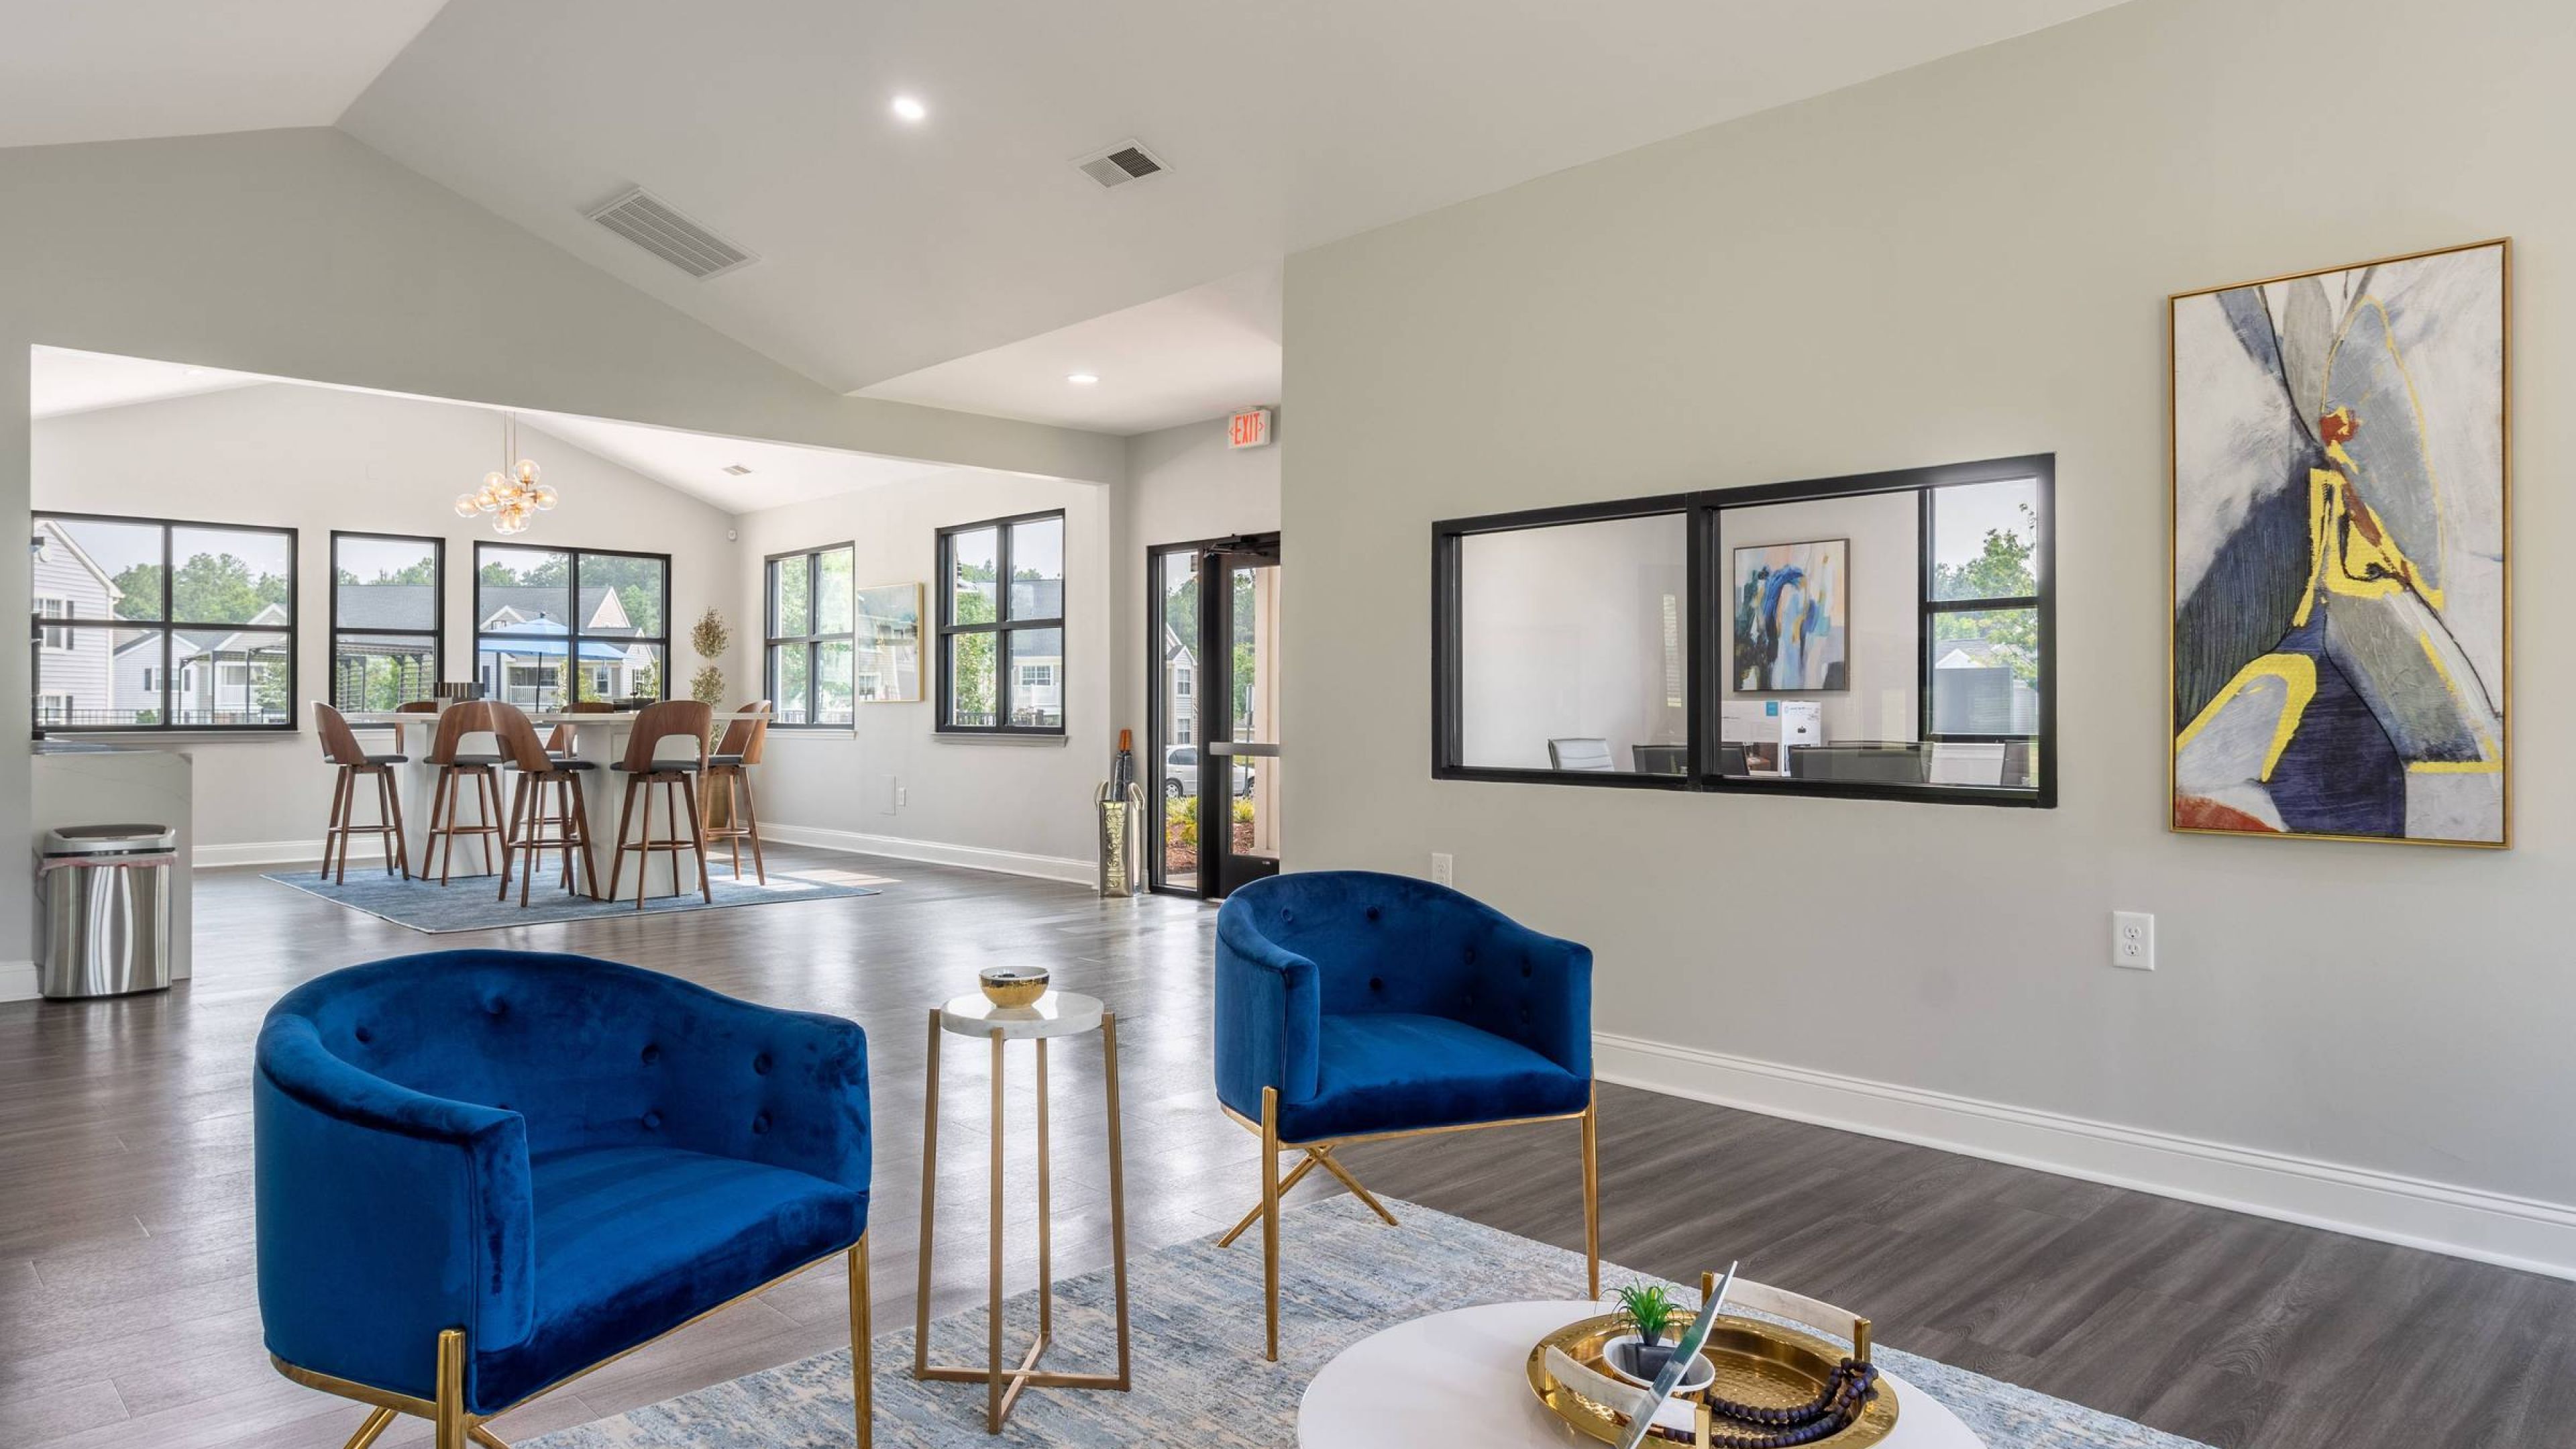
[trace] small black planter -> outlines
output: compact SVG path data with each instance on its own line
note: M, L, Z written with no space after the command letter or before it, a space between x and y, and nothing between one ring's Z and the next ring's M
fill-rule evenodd
M1678 1346L1673 1343L1633 1341L1618 1346L1625 1361L1619 1366L1626 1372L1641 1380L1651 1381L1658 1377L1671 1360Z

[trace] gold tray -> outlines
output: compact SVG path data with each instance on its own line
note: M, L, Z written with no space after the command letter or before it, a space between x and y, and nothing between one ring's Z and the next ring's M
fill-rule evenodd
M1701 1351L1717 1368L1709 1392L1738 1403L1764 1407L1792 1407L1809 1401L1824 1388L1846 1355L1843 1349L1821 1338L1771 1321L1722 1314ZM1534 1346L1527 1360L1527 1380L1542 1403L1580 1433L1604 1442L1619 1443L1624 1436L1628 1417L1559 1383L1546 1367L1547 1350L1555 1347L1587 1367L1616 1378L1603 1361L1607 1343L1630 1332L1624 1317L1615 1314L1581 1320L1549 1334ZM1811 1443L1837 1449L1863 1449L1889 1436L1899 1416L1896 1390L1882 1372L1875 1384L1873 1396L1857 1419L1837 1433ZM1720 1433L1761 1434L1764 1428L1720 1420L1716 1427ZM1690 1437L1659 1427L1650 1442L1691 1443ZM1695 1322L1695 1314L1675 1314L1677 1326Z

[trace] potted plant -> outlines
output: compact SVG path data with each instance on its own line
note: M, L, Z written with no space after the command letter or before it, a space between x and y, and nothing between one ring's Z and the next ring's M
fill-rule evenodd
M1641 1379L1650 1380L1659 1374L1669 1359L1675 1345L1663 1341L1676 1308L1667 1290L1660 1285L1634 1284L1616 1291L1615 1297L1622 1315L1636 1336L1611 1344L1614 1355L1623 1348L1625 1361L1613 1365Z

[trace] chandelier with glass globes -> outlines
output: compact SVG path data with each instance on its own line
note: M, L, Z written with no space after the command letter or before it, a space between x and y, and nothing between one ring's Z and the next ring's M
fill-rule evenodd
M559 500L556 489L540 481L541 471L536 463L519 455L515 414L504 414L503 468L486 474L478 490L458 495L452 507L461 519L490 514L496 532L509 536L526 531L535 513L552 510Z

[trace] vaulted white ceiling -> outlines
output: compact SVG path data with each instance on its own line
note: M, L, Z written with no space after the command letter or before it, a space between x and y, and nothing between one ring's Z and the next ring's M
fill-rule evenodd
M315 122L362 83L338 124L363 141L699 319L832 387L1123 432L1216 395L1206 375L1248 361L1239 315L1225 307L1143 305L1278 264L1289 253L1644 144L2109 7L2115 0L1311 0L1262 5L1233 0L766 0L747 6L684 0L451 0L404 46L430 0L81 0L0 0L0 144ZM696 281L586 220L586 212L638 184L760 257L754 266ZM1068 393L1061 342L1132 308L1101 340L1151 346L1159 364ZM1106 191L1074 169L1075 159L1133 137L1168 161L1169 173ZM908 124L889 109L898 94L919 99L927 117Z
M331 125L440 8L443 0L0 0L0 147Z

